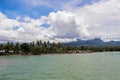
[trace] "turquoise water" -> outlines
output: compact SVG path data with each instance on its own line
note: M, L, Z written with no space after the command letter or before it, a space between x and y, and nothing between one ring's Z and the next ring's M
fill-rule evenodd
M50 55L32 56L0 56L0 80L120 80L120 52L108 52L106 53L101 53L83 54L72 54L54 55Z

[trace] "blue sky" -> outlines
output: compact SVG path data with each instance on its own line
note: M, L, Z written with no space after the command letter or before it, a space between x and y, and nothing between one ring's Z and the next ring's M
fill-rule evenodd
M55 0L9 0L11 1L5 0L0 0L0 11L5 14L10 18L16 18L18 16L24 17L27 16L34 18L39 18L41 16L48 15L50 12L55 11L62 10L63 5L64 5L70 2L71 1L73 0L59 0L61 1ZM92 2L97 2L101 0L76 0L77 2L77 3L73 5L76 7L80 7L86 5L94 3ZM35 3L32 3L33 2Z
M0 0L0 11L7 15L9 18L14 18L18 16L25 17L25 16L29 16L34 18L38 18L42 15L48 15L52 10L53 12L53 9L46 6L42 6L32 7L28 6L33 4L26 4L23 2L18 1L20 0L9 0L11 1L5 0Z

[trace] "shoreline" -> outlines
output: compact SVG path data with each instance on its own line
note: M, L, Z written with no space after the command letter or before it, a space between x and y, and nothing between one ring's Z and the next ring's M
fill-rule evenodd
M98 53L102 53L106 52L107 53L116 52L120 52L120 51L105 51L101 52L87 52L75 53L42 53L37 55L33 54L28 54L30 53L26 54L10 54L0 55L1 56L35 56L48 55L56 55L69 54L91 54Z

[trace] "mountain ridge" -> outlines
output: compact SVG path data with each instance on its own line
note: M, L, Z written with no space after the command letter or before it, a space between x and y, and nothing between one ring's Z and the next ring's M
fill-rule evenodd
M93 39L87 40L77 39L77 41L68 42L66 43L62 43L63 45L70 46L120 46L120 41L112 41L106 42L102 40L99 38L95 38Z

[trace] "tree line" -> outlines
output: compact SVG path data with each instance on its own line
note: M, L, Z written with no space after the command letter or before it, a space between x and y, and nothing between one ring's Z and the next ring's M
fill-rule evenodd
M0 44L0 55L20 54L25 55L29 54L33 55L48 54L63 53L81 53L86 52L84 53L89 52L96 52L111 51L120 51L120 46L101 46L97 47L99 46L90 47L86 46L82 46L80 45L79 47L73 46L67 46L60 43L61 42L55 43L56 42L50 43L49 41L45 42L46 41L42 42L44 41L35 41L37 42L23 43L18 43L20 42L15 43L11 42L7 42L6 44Z
M68 47L64 46L60 43L59 42L57 43L53 42L53 43L48 42L50 41L44 42L46 41L42 42L44 41L35 41L37 42L24 43L20 43L16 42L18 43L8 42L5 44L0 44L0 55L4 55L15 54L30 54L37 55L50 53L54 54L52 53L68 53Z

